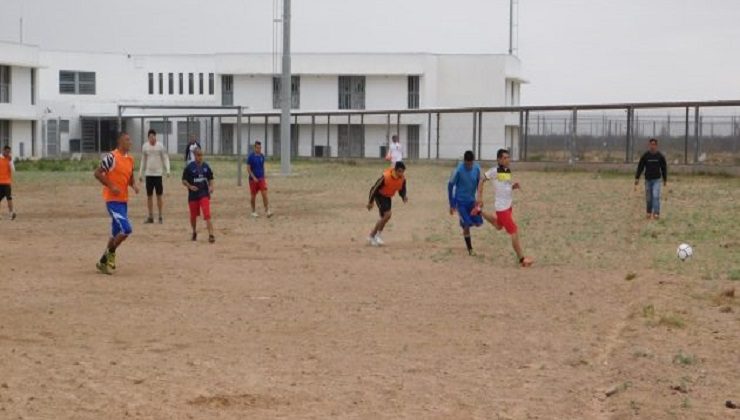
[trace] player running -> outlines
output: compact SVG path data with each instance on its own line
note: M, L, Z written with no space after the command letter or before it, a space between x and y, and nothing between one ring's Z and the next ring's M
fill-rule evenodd
M252 213L251 216L255 218L259 216L256 210L256 197L258 192L261 194L266 216L269 218L273 214L269 206L269 202L268 197L264 163L265 163L265 157L262 153L261 148L261 142L256 141L254 145L254 151L248 155L246 161L247 169L249 176L250 200Z
M99 166L94 173L95 178L103 185L103 196L109 214L112 220L112 233L107 245L107 249L102 256L96 266L101 273L112 274L116 267L116 250L127 238L133 231L127 214L128 188L131 187L138 195L139 189L133 176L134 166L134 159L129 153L131 142L129 135L125 132L120 132L117 138L117 148L111 152L104 155Z
M197 241L197 232L196 230L197 218L202 212L203 218L206 222L210 243L214 243L215 241L211 219L210 206L210 196L213 192L214 186L213 173L210 167L203 159L203 153L201 149L195 149L193 153L195 160L184 169L182 176L182 182L184 186L188 188L188 198L190 213L190 221L192 229L192 241Z
M474 255L470 233L471 226L482 226L483 220L480 214L480 209L476 205L476 192L479 184L481 172L480 166L475 161L475 156L473 152L469 150L464 153L463 162L458 165L453 172L448 184L448 196L450 208L450 215L458 213L465 242L469 255Z
M157 142L156 131L151 128L148 133L148 142L143 145L142 152L142 162L139 172L139 182L144 181L142 174L146 177L145 181L147 197L148 218L144 222L148 224L154 223L153 214L153 197L155 190L157 197L158 219L159 224L163 223L162 213L163 203L163 175L170 176L170 164L169 157L162 144Z
M12 181L15 169L11 153L11 147L7 145L3 148L2 154L0 154L0 204L4 198L8 201L7 202L10 220L15 220L16 216L13 206L12 191Z
M405 167L404 163L399 161L391 168L386 169L370 190L367 209L372 211L373 203L377 204L380 216L380 218L370 233L367 241L373 246L381 246L385 244L382 238L382 232L391 217L391 213L392 197L398 192L405 204L408 201L406 188Z
M505 149L498 149L497 154L498 166L487 171L479 182L478 189L478 206L482 206L483 187L486 181L492 180L494 185L495 201L495 214L482 212L482 216L494 226L498 230L504 228L511 237L513 247L516 253L519 263L523 267L529 267L534 263L533 259L524 255L520 243L518 233L518 228L513 218L512 208L513 194L513 189L520 189L519 183L512 181L512 175L509 167L510 161L510 157L509 152Z

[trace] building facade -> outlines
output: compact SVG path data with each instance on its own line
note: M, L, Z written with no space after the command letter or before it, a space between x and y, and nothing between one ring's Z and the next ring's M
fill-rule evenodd
M10 121L13 148L23 148L23 157L50 157L76 153L97 153L112 148L118 127L118 104L193 107L189 110L127 110L121 120L122 128L131 133L137 151L149 129L154 128L172 155L181 152L190 136L198 138L208 154L233 154L240 150L246 152L255 141L262 140L269 155L279 155L279 136L280 78L274 74L281 68L272 54L219 54L139 55L40 50L34 47L0 43L1 68L10 68L11 105L0 104L0 121ZM300 115L294 118L291 152L295 156L381 157L390 135L398 134L410 158L437 157L428 149L429 127L427 115L387 115L321 116L322 112L510 106L519 104L519 91L522 80L519 59L506 55L375 54L298 54L292 57L291 107L298 113L315 113L314 117ZM463 132L471 133L471 114L445 116L444 124L431 127L447 140L438 148L440 158L456 158L471 144L467 138L454 141ZM502 115L487 115L480 125L491 146L513 144L518 132L519 117ZM241 148L237 146L236 120L233 113L197 108L216 106L243 106Z

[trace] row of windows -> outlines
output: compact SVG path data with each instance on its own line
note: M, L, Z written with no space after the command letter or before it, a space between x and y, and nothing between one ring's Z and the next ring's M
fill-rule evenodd
M187 73L188 78L187 81L187 94L192 95L196 95L196 74L197 76L198 95L205 95L205 73ZM155 75L157 76L156 83L158 95L165 95L165 73L159 73L155 74L150 72L148 75L148 92L151 96L155 94ZM167 85L166 92L170 95L175 95L175 73L166 73ZM179 95L185 95L185 73L177 73L177 91ZM208 95L214 95L214 73L208 73Z
M338 109L365 109L365 98L366 76L339 76L338 81ZM420 104L420 76L408 76L408 102L407 104L409 109L418 109ZM222 75L222 105L228 106L233 105L233 76L229 75ZM291 108L296 109L300 107L300 76L292 76L291 81ZM282 78L278 76L274 76L272 82L273 104L273 108L277 109L281 107L281 100L280 95Z

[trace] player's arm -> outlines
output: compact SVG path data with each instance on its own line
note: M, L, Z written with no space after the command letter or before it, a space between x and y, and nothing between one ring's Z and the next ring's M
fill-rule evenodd
M663 180L663 184L667 186L667 163L665 157L661 154L659 162L660 164L661 172Z
M368 210L371 210L373 206L374 201L374 197L378 190L383 186L384 182L384 178L382 175L376 182L370 190L369 195L368 202L367 206Z
M101 162L97 169L94 172L94 177L104 186L110 189L111 193L114 195L120 194L120 190L114 185L110 181L106 176L107 172L113 168L114 164L114 158L111 153L107 153L101 160Z
M213 175L213 171L209 168L207 178L208 186L209 190L209 194L212 194L215 186L214 176Z
M458 173L456 169L448 182L447 191L448 189L448 199L450 210L450 214L454 213L456 205L454 194L455 186L457 181Z
M408 201L407 192L407 181L405 178L404 181L402 185L402 188L400 189L399 194L401 197L404 203L405 203Z
M635 176L635 185L636 187L639 183L639 179L645 167L646 161L646 156L644 155L640 158Z
M198 190L197 186L191 184L189 181L187 170L187 166L186 166L183 171L181 179L182 183L188 190L192 191L196 191Z
M170 166L170 162L169 155L164 148L162 148L160 154L161 152L161 157L165 168L166 174L169 178L171 169Z
M257 180L252 170L252 167L248 160L247 161L247 169L249 177L252 180Z
M484 188L484 184L488 181L488 175L484 173L484 176L480 178L478 185L477 192L477 204L482 204L482 200Z
M129 178L129 182L128 184L134 191L137 195L139 192L139 188L136 183L135 177L133 175Z

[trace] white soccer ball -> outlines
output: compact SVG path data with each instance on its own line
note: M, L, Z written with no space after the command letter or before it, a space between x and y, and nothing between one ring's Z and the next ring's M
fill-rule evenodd
M677 250L677 256L681 261L685 261L691 258L693 254L693 250L691 246L688 244L682 243L684 244L679 245L678 249Z

